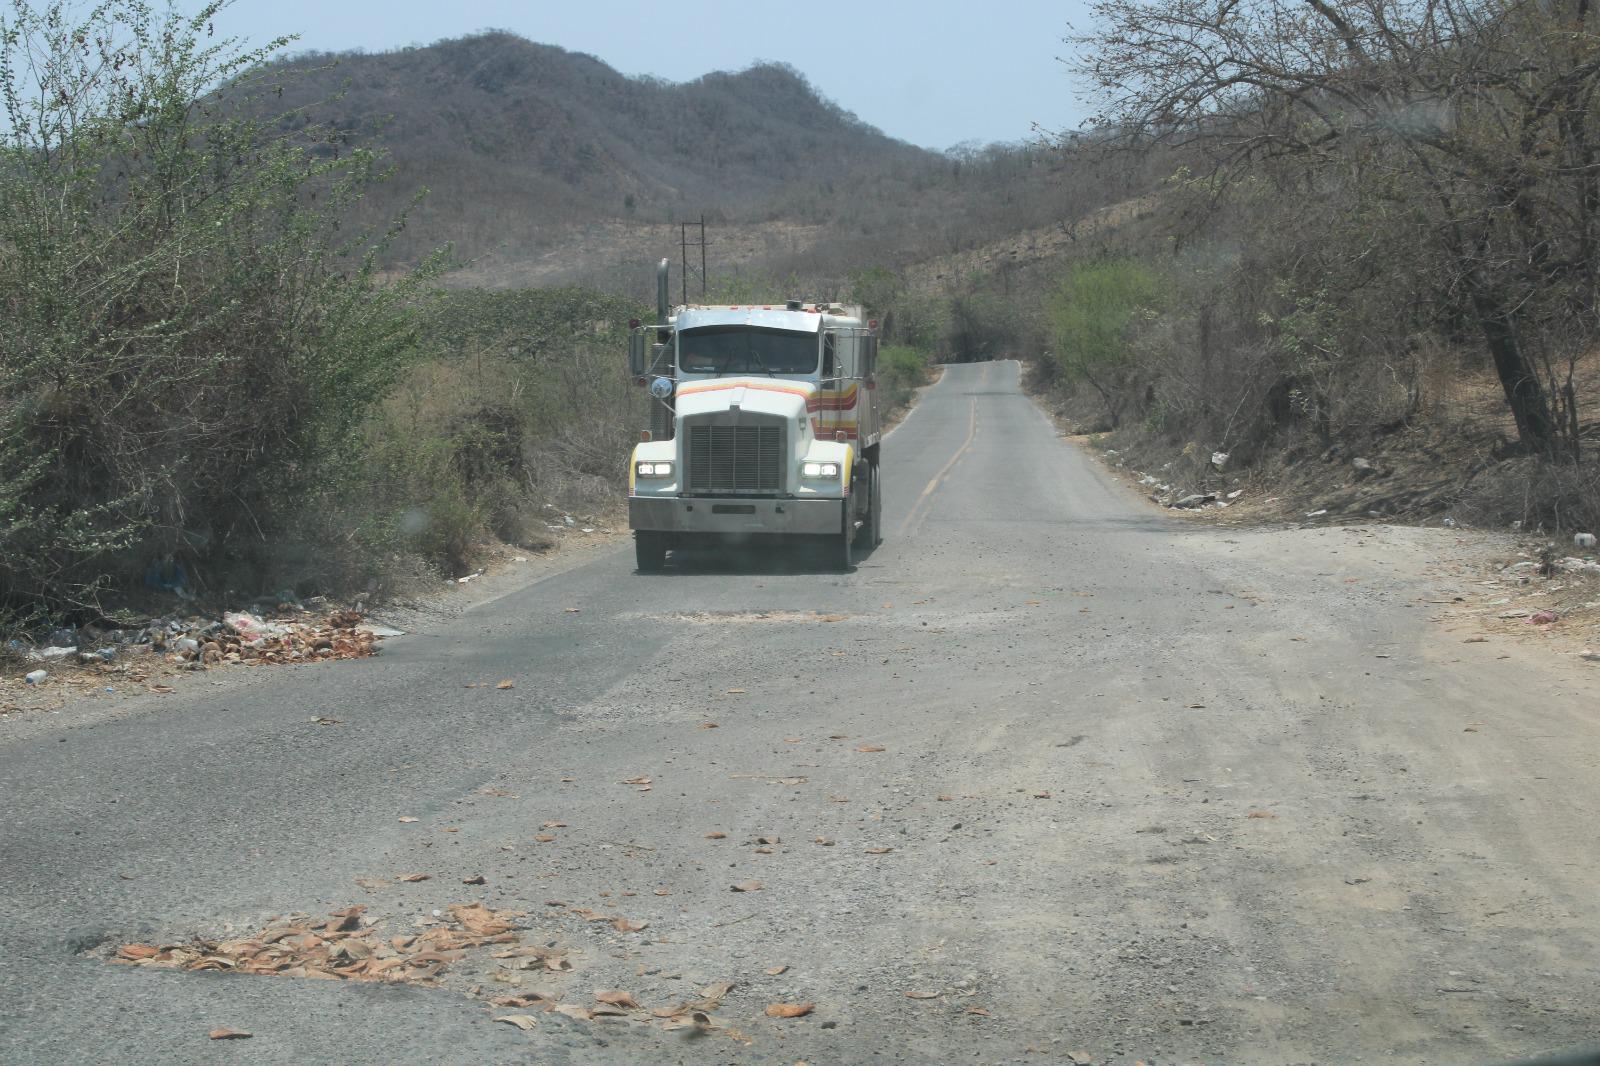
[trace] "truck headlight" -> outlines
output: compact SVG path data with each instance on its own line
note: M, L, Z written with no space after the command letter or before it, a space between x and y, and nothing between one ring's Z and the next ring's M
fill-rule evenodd
M806 478L820 478L825 479L839 477L839 464L832 463L804 462L802 466L802 476Z
M652 461L641 461L636 463L636 476L641 477L664 478L673 476L673 463L669 461L660 462Z

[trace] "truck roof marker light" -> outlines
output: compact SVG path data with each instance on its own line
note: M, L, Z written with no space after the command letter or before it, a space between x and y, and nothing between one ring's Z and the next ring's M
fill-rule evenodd
M653 433L649 430L644 430L640 432L640 441L643 443L650 443L653 439Z

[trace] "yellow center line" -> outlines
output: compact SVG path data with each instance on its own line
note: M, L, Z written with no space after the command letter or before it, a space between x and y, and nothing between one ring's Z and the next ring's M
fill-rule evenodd
M918 511L937 489L942 481L973 443L976 431L976 415L977 401L974 397L971 403L968 434L962 445L939 472L933 477L919 496L908 513L900 529L900 535L904 535L917 517Z

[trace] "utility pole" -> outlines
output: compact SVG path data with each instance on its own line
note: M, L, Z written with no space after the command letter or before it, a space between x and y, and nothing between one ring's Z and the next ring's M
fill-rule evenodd
M699 274L702 302L707 296L707 264L706 253L707 243L704 214L702 214L698 222L680 222L681 282L681 303L686 305L688 301L688 284L690 272L690 248L699 248ZM698 226L698 240L689 241L688 234L690 226Z

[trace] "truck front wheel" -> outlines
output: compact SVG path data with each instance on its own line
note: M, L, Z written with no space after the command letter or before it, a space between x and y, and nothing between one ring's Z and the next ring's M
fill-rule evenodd
M656 531L637 530L635 534L636 558L637 570L642 573L658 573L664 568L668 542L666 534Z
M857 534L856 549L861 550L870 550L881 544L881 493L879 469L876 464L869 464L866 469L867 490L869 510Z

